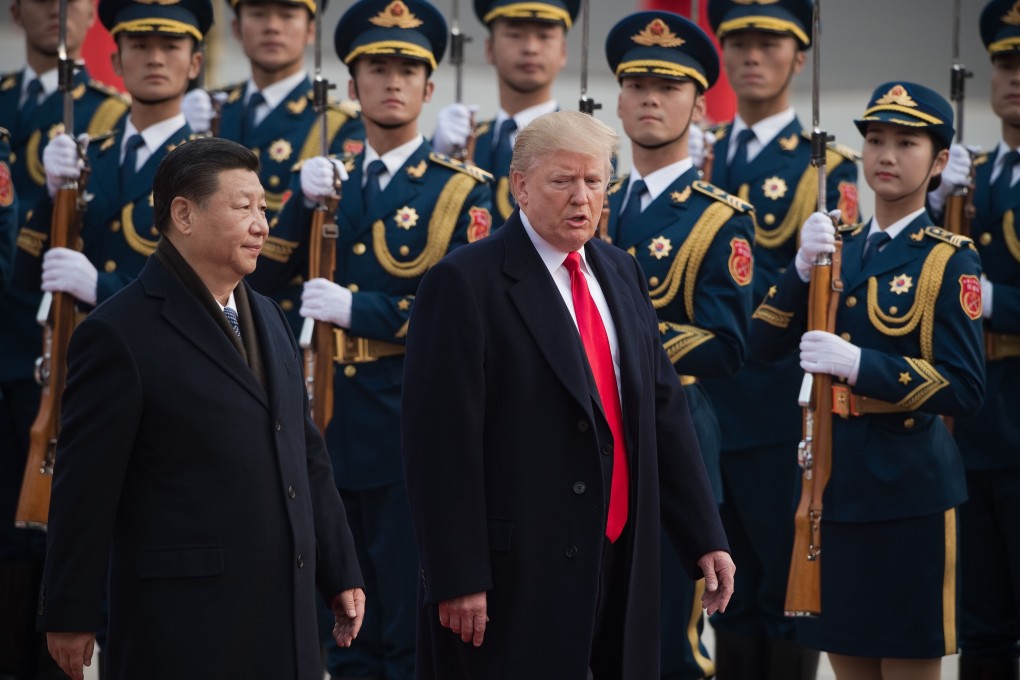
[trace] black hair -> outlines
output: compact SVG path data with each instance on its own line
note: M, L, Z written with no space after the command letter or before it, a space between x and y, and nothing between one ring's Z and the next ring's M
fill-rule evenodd
M222 172L238 169L259 173L259 158L249 149L235 142L215 137L195 139L182 144L166 155L157 168L153 184L153 199L154 225L161 234L166 234L171 221L170 206L175 198L182 197L202 205L219 189L219 176Z
M936 158L942 151L949 148L949 144L942 138L927 130L927 133L932 142L933 151L932 152L932 163L934 164ZM941 182L941 173L932 177L927 188L928 193L932 192L940 186Z

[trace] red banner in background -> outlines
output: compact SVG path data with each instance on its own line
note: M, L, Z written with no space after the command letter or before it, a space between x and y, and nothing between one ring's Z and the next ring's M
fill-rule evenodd
M707 123L717 123L729 121L734 117L736 109L736 97L730 86L724 72L720 68L720 76L716 83L706 95L707 113ZM697 24L706 32L716 45L718 52L719 46L708 19L708 0L641 0L642 8L648 10L661 10L673 12L688 18L692 18L692 4L696 3Z
M82 50L82 57L92 78L114 87L124 93L123 80L115 74L111 61L111 56L116 50L115 42L98 18L98 10L99 0L94 0L96 19L86 35Z

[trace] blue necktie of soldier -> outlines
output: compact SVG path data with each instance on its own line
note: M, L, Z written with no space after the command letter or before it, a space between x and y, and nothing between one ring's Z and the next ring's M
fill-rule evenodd
M619 223L616 230L616 239L621 243L625 242L623 235L628 229L632 229L638 224L642 210L642 199L647 190L645 180L639 179L631 183L628 195L627 203L619 218Z
M889 235L883 231L878 231L867 236L862 262L862 269L867 267L868 264L891 239Z
M563 264L570 274L572 299L579 332L598 391L604 413L613 437L613 464L606 534L611 542L615 542L622 532L627 520L629 503L629 483L628 464L621 404L613 360L605 326L580 267L580 255L576 251L568 254Z
M498 177L508 170L512 157L512 153L511 138L518 128L516 121L511 117L502 123L496 140L493 158L493 166L494 174Z
M18 114L19 118L19 122L23 125L33 126L33 117L39 106L39 97L43 90L43 86L41 82L38 78L34 78L28 83L27 90L27 97Z
M138 150L144 143L143 137L139 134L133 134L127 141L125 155L124 159L121 165L120 171L121 186L122 190L126 189L130 181L136 173L137 159L137 154Z
M248 135L252 134L258 126L256 122L256 115L259 106L266 102L265 98L261 92L254 92L249 97L246 105L245 112L244 127L243 134Z
M1005 213L1012 203L1011 198L1011 188L1013 169L1020 159L1020 151L1014 149L1004 155L1000 173L992 186L992 217L998 217Z
M234 309L230 307L224 307L223 312L238 338L241 338L238 315Z
M731 183L737 181L743 177L749 164L748 153L748 146L750 142L756 138L755 132L748 127L738 133L737 138L737 144L734 155L730 162L728 175Z
M384 163L381 159L376 159L369 163L366 169L366 181L363 190L363 205L367 211L374 206L381 192L380 176L386 171L386 167Z

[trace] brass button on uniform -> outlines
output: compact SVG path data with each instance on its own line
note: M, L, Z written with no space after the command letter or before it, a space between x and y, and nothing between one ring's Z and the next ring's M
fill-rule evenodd
M653 276L649 278L648 282L649 286L653 287L658 286L659 282L659 281L658 277Z
M365 244L358 242L353 245L352 250L355 255L361 255L365 253L367 249Z
M116 233L120 231L121 227L121 222L118 220L113 220L110 224L110 228L111 232Z
M979 243L982 245L989 245L993 238L990 232L984 232L979 238Z
M889 310L889 314L894 314L898 313L898 307L896 306L890 306Z
M281 309L286 312L292 311L294 307L293 301L289 300L282 300L280 304Z
M354 283L352 283L348 285L348 290L353 293L359 292L360 289L358 285Z
M114 272L117 268L117 264L114 260L109 260L105 262L104 267L105 272L110 273Z
M401 245L399 249L399 254L403 256L407 256L409 254L410 250L408 246L405 245Z
M573 491L576 495L580 495L585 493L586 489L586 485L582 482L578 481L573 484Z
M857 302L857 298L854 296L848 296L846 300L846 306L850 308L852 308L856 306Z
M840 335L842 339L849 342L851 339L851 334L847 332L845 332Z
M344 373L345 377L350 378L354 377L357 373L356 367L352 365L347 365L344 369Z
M269 177L269 185L272 187L277 187L280 183L280 177L274 175Z
M915 424L915 420L912 418L908 418L904 420L903 424L904 428L909 429L911 429Z

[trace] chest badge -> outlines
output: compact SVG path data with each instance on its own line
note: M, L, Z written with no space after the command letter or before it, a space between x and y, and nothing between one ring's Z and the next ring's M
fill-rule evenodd
M912 278L906 274L904 272L903 274L897 275L890 281L890 291L898 295L907 293L912 288L913 284Z
M652 239L648 247L651 256L655 257L658 261L668 256L672 249L672 245L669 239L662 236Z
M397 226L402 229L409 230L416 225L419 217L415 209L406 206L396 211L395 220Z
M778 200L786 195L788 188L786 182L781 178L777 176L766 179L762 187L763 192L765 197L774 200Z
M272 160L279 163L287 161L291 156L293 152L293 148L289 141L281 138L271 143L268 152L271 159Z

